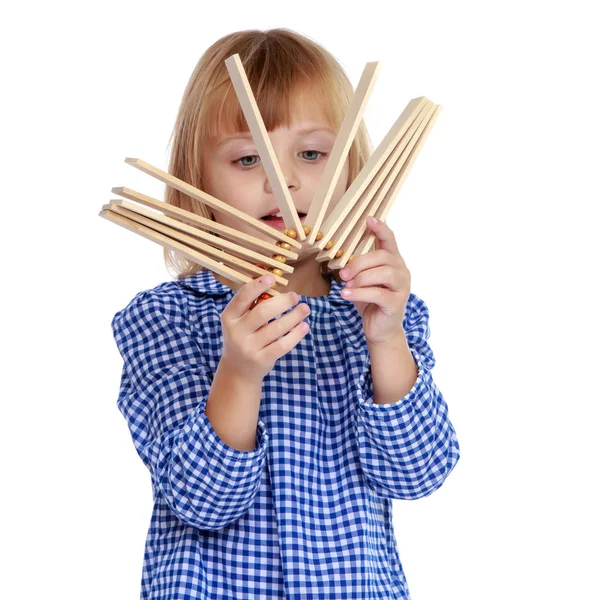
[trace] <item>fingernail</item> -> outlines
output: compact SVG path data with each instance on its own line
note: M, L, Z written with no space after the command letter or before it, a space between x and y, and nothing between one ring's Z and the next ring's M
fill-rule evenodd
M272 275L268 275L263 278L263 282L264 284L269 285L273 284L275 280L273 276Z
M375 218L371 216L368 219L368 224L374 226L372 225L376 225L378 222L379 221Z
M350 272L349 269L345 268L340 271L340 276L345 279L346 278L347 278Z

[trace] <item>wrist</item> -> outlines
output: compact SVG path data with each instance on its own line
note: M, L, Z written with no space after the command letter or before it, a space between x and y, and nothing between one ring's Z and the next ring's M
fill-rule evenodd
M253 385L262 386L263 376L255 374L257 372L246 372L237 365L233 364L223 357L222 356L217 369L217 373L228 380L241 385Z
M383 339L375 341L371 341L367 339L367 344L369 348L378 349L378 348L391 349L402 349L408 347L408 343L406 337L404 329L402 327L397 331L391 333Z

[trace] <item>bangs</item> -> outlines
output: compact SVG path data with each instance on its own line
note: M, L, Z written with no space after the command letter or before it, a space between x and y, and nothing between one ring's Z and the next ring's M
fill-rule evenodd
M286 80L275 78L266 81L263 76L257 84L253 84L249 76L250 86L253 91L257 105L267 131L271 131L279 127L290 127L295 119L319 120L323 118L328 126L337 132L342 120L342 115L336 113L336 108L341 104L337 90L322 80L306 81L297 76ZM229 79L218 92L212 93L205 101L202 118L198 120L204 127L197 133L204 139L217 139L224 135L239 133L249 133L249 128L233 85Z

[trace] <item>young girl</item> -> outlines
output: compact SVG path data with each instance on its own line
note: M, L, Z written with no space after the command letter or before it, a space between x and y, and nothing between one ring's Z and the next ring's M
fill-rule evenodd
M112 320L113 333L124 363L117 406L127 421L136 451L151 473L154 506L144 554L141 599L341 599L410 598L392 523L392 499L418 499L440 487L459 459L459 447L446 404L430 373L436 362L429 344L429 312L425 303L410 291L410 276L389 226L380 222L368 225L377 236L376 249L351 261L340 274L331 272L311 254L301 252L284 291L250 309L254 299L274 285L267 275L240 286L166 249L167 264L175 267L178 278L137 294ZM354 90L335 58L314 42L287 29L240 31L220 39L203 54L185 90L175 129L169 172L258 219L278 209L223 61L239 53L298 213L306 214ZM330 205L331 210L365 163L370 151L367 132L361 123ZM165 201L240 230L245 226L168 187Z

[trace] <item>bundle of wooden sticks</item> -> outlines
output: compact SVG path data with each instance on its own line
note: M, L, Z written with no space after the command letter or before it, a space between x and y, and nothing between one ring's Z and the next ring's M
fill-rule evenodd
M316 252L316 261L328 261L329 269L342 269L351 259L370 251L376 236L367 229L366 220L371 215L384 222L393 200L409 171L441 109L424 96L411 100L324 222L324 217L374 85L379 69L379 62L367 63L348 111L341 126L303 225L296 210L238 54L234 54L225 61L231 79L286 228L281 231L230 206L224 202L139 159L126 157L125 162L218 211L231 215L277 241L271 243L124 187L115 187L111 191L127 200L111 200L98 215L179 253L188 259L235 282L246 283L255 277L271 273L276 278L271 292L278 295L277 284L288 285L283 273L292 273L294 269L285 261L298 259L297 251L307 245ZM253 305L272 296L264 293Z

